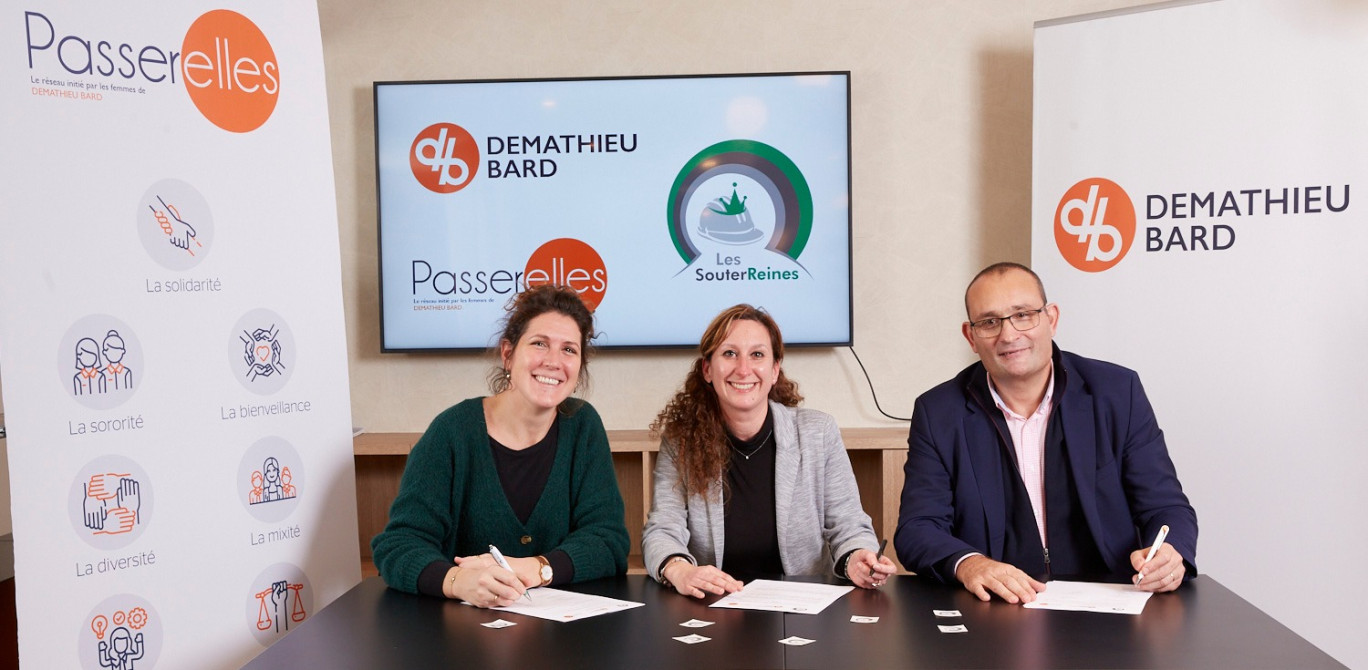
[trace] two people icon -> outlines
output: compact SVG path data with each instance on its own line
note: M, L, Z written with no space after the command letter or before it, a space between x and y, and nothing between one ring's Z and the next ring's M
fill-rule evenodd
M97 343L93 338L83 337L75 344L75 367L77 371L73 378L73 395L87 395L104 394L108 392L128 390L133 389L133 372L124 362L127 350L124 339L117 330L109 329L105 335L102 343Z

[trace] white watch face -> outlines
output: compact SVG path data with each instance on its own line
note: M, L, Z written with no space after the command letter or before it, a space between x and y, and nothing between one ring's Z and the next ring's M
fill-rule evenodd
M552 579L553 573L552 567L549 564L541 566L540 572L540 576L543 581L548 582Z

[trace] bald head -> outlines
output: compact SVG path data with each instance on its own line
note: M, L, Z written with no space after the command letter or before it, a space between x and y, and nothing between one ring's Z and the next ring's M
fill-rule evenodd
M972 321L975 317L970 311L969 298L970 292L981 279L988 277L997 277L1012 272L1023 272L1031 277L1039 291L1041 305L1048 302L1042 281L1031 269L1021 264L1012 262L998 262L987 267L977 273L966 288L964 299L967 317Z

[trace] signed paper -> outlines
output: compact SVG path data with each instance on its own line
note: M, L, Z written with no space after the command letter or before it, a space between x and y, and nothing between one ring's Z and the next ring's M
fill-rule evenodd
M709 607L759 610L803 614L817 614L845 594L852 591L854 587L802 582L779 581L758 579L749 583L739 592L726 596L714 603Z
M531 601L525 598L510 606L491 609L556 621L568 622L643 606L644 603L625 601L599 596L542 587L531 590Z
M1152 594L1150 592L1140 591L1128 584L1119 584L1061 581L1050 581L1043 592L1039 593L1035 601L1024 604L1027 608L1139 615Z

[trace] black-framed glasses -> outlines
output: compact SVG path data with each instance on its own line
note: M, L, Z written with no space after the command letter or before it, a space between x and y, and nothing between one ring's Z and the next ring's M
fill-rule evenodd
M1015 330L1024 332L1033 329L1039 325L1041 313L1049 306L1047 304L1038 309L1020 311L1005 317L991 317L976 321L969 322L972 332L979 337L992 337L1000 334L1004 322L1010 321Z

